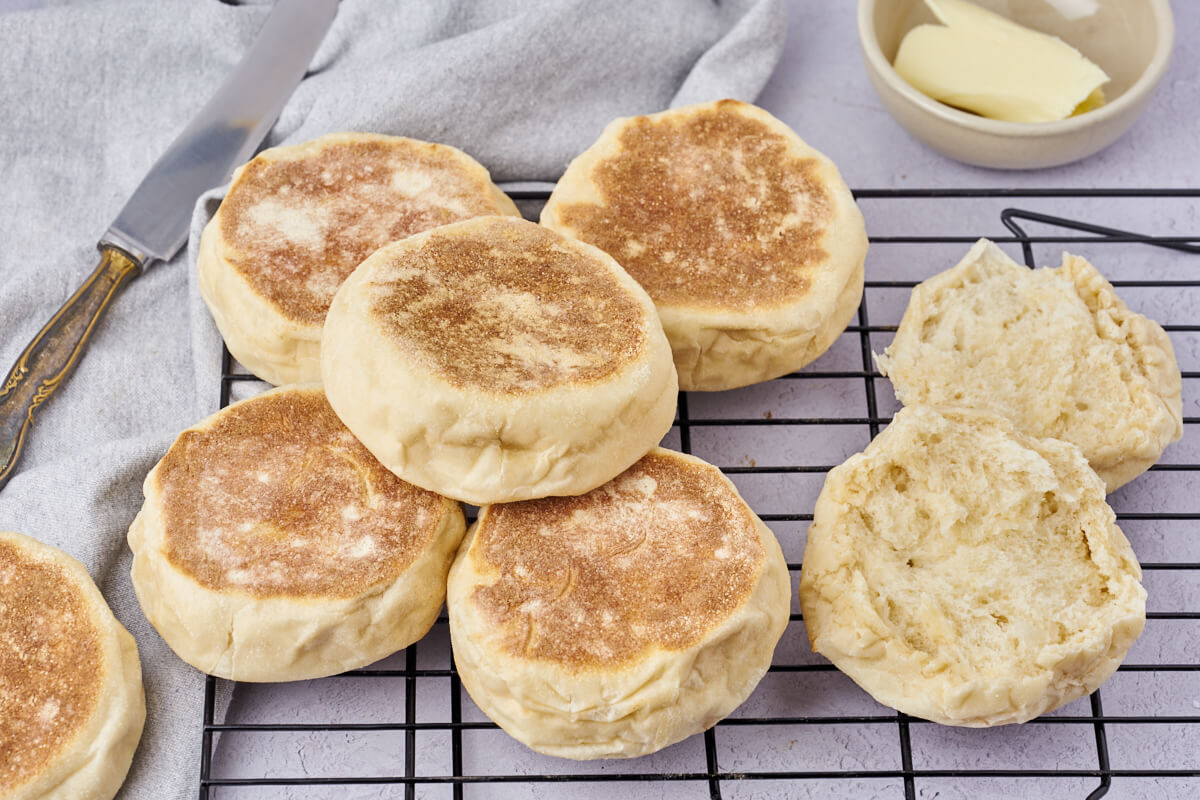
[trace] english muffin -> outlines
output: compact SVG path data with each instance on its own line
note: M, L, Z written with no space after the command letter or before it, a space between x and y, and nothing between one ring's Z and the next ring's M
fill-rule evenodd
M476 216L502 214L520 216L513 202L491 182L487 169L454 147L397 137L363 133L337 133L300 144L267 149L236 171L229 191L203 233L198 256L199 287L231 354L259 378L276 385L320 380L319 345L322 324L332 296L349 273L374 250L391 241L441 225Z
M1139 566L1105 499L1103 484L1074 444L1022 434L1005 418L971 410L915 406L902 409L867 449L830 472L819 497L804 554L799 599L812 646L882 703L912 715L944 724L977 727L1024 722L1096 690L1116 669L1144 626L1145 598Z
M451 569L447 599L453 652L462 682L477 705L509 734L540 753L576 759L631 757L651 753L713 725L747 699L767 669L789 617L789 573L777 541L719 470L696 458L657 448L609 483L585 495L490 506L482 509Z
M799 369L822 354L851 321L861 298L867 239L861 214L834 164L799 138L791 129L760 108L731 99L612 121L594 144L569 165L541 214L541 224L597 246L609 253L646 289L655 302L673 350L681 388L688 390L722 390L759 382Z
M1030 270L1015 263L990 241L980 239L958 265L916 286L892 344L876 359L881 370L892 382L903 404L963 405L1002 414L1031 436L1063 439L1079 446L1110 492L1142 473L1160 458L1166 446L1182 436L1181 376L1169 338L1158 324L1130 310L1093 266L1080 257L1064 254L1061 267Z
M405 483L379 464L338 420L317 385L280 388L232 405L183 432L144 481L145 503L129 530L133 585L146 616L181 659L204 672L233 680L257 682L298 680L324 676L363 666L417 641L432 625L443 602L447 570L466 527L461 510L455 502Z
M0 531L0 795L7 800L111 800L120 789L141 736L146 712L138 651L133 637L117 621L83 565L60 550L20 534Z
M649 297L612 259L599 250L522 219L483 217L437 228L379 249L350 276L332 301L322 341L323 378L330 404L349 428L386 467L416 485L477 505L557 495L580 495L611 479L655 446L672 424L678 386L668 344Z

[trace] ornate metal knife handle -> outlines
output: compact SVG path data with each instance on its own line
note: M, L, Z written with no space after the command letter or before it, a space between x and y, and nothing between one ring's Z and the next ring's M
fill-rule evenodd
M93 329L113 298L128 279L140 273L139 262L121 250L110 246L101 246L100 264L87 280L66 302L20 354L0 387L0 490L5 485L13 472L38 408L56 391L75 365L87 342Z

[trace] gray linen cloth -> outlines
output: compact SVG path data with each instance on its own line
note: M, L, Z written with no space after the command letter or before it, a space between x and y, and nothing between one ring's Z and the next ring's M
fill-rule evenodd
M503 0L345 0L310 69L265 144L296 142L340 129L378 131L454 144L482 161L498 181L553 180L613 117L728 96L751 101L766 82L781 51L785 27L781 0L563 0L559 2ZM0 368L7 369L27 342L96 265L94 244L149 167L244 53L265 17L267 4L236 5L212 0L104 0L13 11L38 0L22 0L0 15L0 302ZM218 408L220 339L194 287L194 250L148 270L116 300L71 379L41 411L18 473L0 494L0 529L19 531L60 547L85 563L120 620L139 641L149 720L121 798L183 798L197 795L203 678L173 655L145 620L131 589L125 532L141 503L140 482L178 431ZM197 203L191 242L218 202L218 190Z

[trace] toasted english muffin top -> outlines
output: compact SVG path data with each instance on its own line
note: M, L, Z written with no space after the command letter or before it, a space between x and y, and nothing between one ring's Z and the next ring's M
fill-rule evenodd
M79 577L64 567L47 547L22 536L0 532L0 795L5 795L43 772L88 723L98 703L104 673L102 634L94 617L94 609L79 582Z
M409 360L456 386L505 394L604 380L641 356L650 325L658 323L652 305L612 260L604 254L533 223L509 217L483 217L447 226L382 249L362 265L370 316L389 339Z
M478 572L492 581L476 587L469 598L483 618L494 625L504 651L516 658L556 662L570 669L615 665L636 660L652 650L682 650L694 645L748 601L766 559L753 514L716 468L692 457L657 448L608 484L579 497L552 498L491 506L480 516L469 556Z
M448 502L441 496L406 483L382 466L335 416L319 387L288 387L235 404L180 435L152 475L161 490L167 557L173 565L207 588L218 591L237 591L259 597L351 597L404 572L431 542Z

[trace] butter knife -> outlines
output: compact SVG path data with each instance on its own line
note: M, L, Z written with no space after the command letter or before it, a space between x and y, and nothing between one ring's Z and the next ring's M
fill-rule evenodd
M0 490L13 473L39 407L56 392L79 359L95 326L121 288L155 260L169 261L186 242L193 207L200 194L225 181L235 167L254 153L302 78L337 9L337 0L277 0L251 47L223 84L149 171L98 244L100 264L19 355L0 387Z

